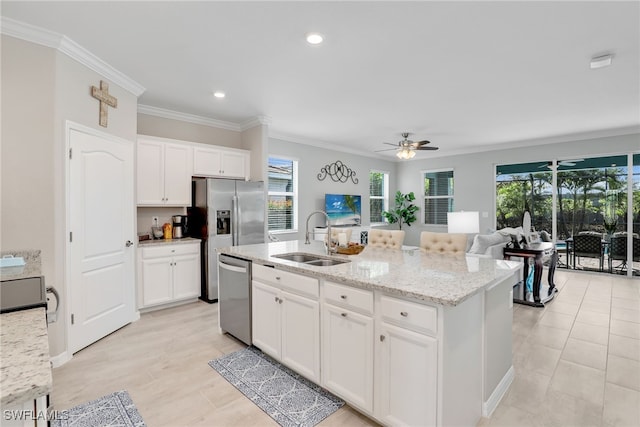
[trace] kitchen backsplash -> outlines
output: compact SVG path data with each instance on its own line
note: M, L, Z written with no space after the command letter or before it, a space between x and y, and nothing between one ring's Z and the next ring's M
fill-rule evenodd
M171 223L171 217L175 215L186 215L187 213L186 208L182 207L137 207L137 231L138 235L145 233L151 233L151 228L153 224L153 218L158 216L158 225L161 226L165 223Z

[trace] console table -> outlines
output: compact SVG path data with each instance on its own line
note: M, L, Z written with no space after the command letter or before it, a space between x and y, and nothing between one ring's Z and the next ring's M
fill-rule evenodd
M540 243L535 243L519 248L509 248L505 247L503 250L503 256L506 261L512 257L519 257L524 258L523 280L514 286L514 303L522 304L537 307L544 307L544 304L552 299L557 291L554 282L554 276L558 255L553 243L549 242L542 242ZM534 274L531 294L527 292L526 281L529 271L529 261L532 258L534 262ZM546 257L550 257L548 277L548 285L542 285L541 281L543 269L543 262Z

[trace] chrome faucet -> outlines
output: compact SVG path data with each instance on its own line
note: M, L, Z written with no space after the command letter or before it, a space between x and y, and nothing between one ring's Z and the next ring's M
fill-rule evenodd
M326 212L321 210L317 210L309 214L306 221L305 244L310 244L309 233L309 221L312 216L317 213L323 214L325 216L327 223L327 237L326 246L328 254L337 252L337 249L331 245L331 229L330 220Z

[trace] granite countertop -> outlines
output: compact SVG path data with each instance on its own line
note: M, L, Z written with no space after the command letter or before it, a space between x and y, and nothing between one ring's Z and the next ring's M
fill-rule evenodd
M313 266L277 258L273 255L295 252L327 256L323 242L313 241L308 245L300 241L286 241L271 243L218 248L217 252L250 260L259 264L268 264L280 269L335 281L360 288L381 290L389 293L450 306L455 306L486 287L512 274L521 268L523 263L483 258L447 255L427 254L419 249L389 249L366 247L359 255L330 255L336 257L349 259L351 262L330 266Z
M52 377L45 310L44 307L0 314L0 404L4 409L8 405L16 405L50 393L52 389Z
M138 243L138 247L142 247L162 245L181 244L185 244L197 242L201 242L201 239L190 237L184 237L186 238L174 239L168 239L148 240L142 241Z
M19 251L4 251L0 252L0 256L11 255L24 258L26 264L23 266L8 267L0 268L0 280L13 280L41 276L41 250L21 250Z

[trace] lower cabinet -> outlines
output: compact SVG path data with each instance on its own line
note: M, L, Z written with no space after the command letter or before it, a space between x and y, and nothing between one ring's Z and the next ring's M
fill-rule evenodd
M368 413L373 413L373 387L374 373L373 369L374 353L374 323L373 318L348 309L330 304L325 304L323 308L323 319L322 346L323 358L322 371L324 387L346 400L352 405Z
M252 278L252 342L265 353L312 381L320 383L320 321L318 295L318 280L254 264Z
M384 425L420 425L431 426L436 425L437 379L437 339L408 330L382 321L379 328L377 352L379 359L377 366L376 388L377 404L376 416Z
M167 304L198 297L200 293L200 242L193 243L167 244L139 248L138 259L138 309Z

